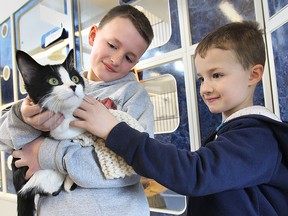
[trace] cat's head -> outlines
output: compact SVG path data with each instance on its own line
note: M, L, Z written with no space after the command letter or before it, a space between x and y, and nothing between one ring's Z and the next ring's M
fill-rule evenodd
M16 60L19 71L22 75L26 91L31 99L35 104L38 103L41 107L46 108L54 112L62 112L72 111L79 106L84 96L84 81L80 74L75 70L74 65L73 50L71 50L65 60L62 64L50 65L42 65L36 62L30 55L23 51L17 49L16 56Z

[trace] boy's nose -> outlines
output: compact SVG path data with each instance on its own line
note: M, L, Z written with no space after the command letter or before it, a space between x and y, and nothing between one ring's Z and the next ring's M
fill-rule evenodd
M203 94L212 92L213 90L212 86L210 85L208 81L203 81L201 84L200 88L200 92Z
M110 60L112 64L112 65L116 66L120 64L121 60L121 55L118 53L114 53L110 58Z

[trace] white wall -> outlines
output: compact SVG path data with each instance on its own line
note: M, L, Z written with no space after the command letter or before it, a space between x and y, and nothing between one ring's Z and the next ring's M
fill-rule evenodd
M6 19L10 17L10 15L14 13L16 11L26 3L30 0L0 0L0 6L1 4L0 11L0 23L4 23L2 22L6 20Z
M1 215L4 216L16 216L17 214L16 196L17 195L5 194L0 192L0 203Z

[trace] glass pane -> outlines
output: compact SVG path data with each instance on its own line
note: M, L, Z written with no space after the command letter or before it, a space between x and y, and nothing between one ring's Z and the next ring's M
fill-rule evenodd
M288 4L288 0L268 0L269 12L270 17L277 13L278 12L285 6Z
M88 34L90 29L92 25L97 25L105 14L112 8L120 4L118 0L112 0L108 1L77 1L78 10L79 24L75 26L76 32L75 34L77 42L79 36L80 48L81 70L89 68L89 58L92 48L88 42ZM132 5L141 11L147 16L151 23L155 35L153 41L148 49L153 49L163 45L169 40L172 32L171 28L171 24L169 10L169 4L168 0L160 0L156 1L152 0L141 0L137 1L132 1L131 5Z
M186 91L184 78L183 63L182 61L177 61L165 64L164 64L157 67L145 70L140 75L140 79L146 80L147 79L165 74L170 74L175 78L177 87L178 105L179 109L180 121L179 126L174 132L170 133L166 133L156 134L155 138L167 143L171 143L177 146L178 148L190 150L190 140L188 124L187 106L186 95Z
M178 148L183 149L190 150L190 142L187 111L186 91L184 79L183 62L181 61L177 61L165 64L140 72L138 70L139 79L143 82L149 84L149 80L157 79L158 77L162 82L165 80L171 82L171 78L176 81L172 81L177 85L171 90L165 88L166 84L164 81L163 92L172 92L177 90L177 95L178 111L180 119L178 120L176 115L176 121L180 121L179 123L175 123L175 119L171 121L176 124L172 126L179 125L174 131L167 133L165 131L161 132L160 129L155 135L155 139L157 139L164 143L176 145ZM186 208L186 197L175 193L150 179L141 179L152 211L174 214L181 214ZM157 85L153 87L146 85L147 89L151 97L155 91L155 87L158 87L159 81L151 83ZM157 105L156 110L162 108L162 106L158 106L156 102L153 106ZM163 81L162 78L166 78ZM154 92L151 90L152 88ZM173 114L173 118L175 117Z
M272 33L272 41L273 47L274 61L276 73L277 85L279 103L280 109L280 113L282 120L287 121L288 121L287 103L288 99L288 85L287 87L288 79L288 43L286 37L288 33L288 25L286 22L286 24L282 26Z
M10 103L14 101L13 86L13 79L12 64L12 60L11 39L11 23L9 18L6 22L1 25L0 26L1 31L0 42L1 53L0 56L0 106L3 105Z
M17 194L16 193L13 183L13 175L11 165L12 160L12 156L10 153L4 152L0 152L1 153L0 158L1 165L0 170L0 191L6 191L7 188L7 193L13 194ZM6 179L4 179L5 177L6 175ZM3 170L1 169L4 168ZM2 166L3 165L5 166Z
M46 64L48 63L53 64L62 63L66 57L67 51L67 45L69 44L68 35L68 30L71 23L70 16L67 15L67 6L65 0L44 0L42 1L38 1L36 5L34 0L26 5L16 13L16 23L17 49L23 50L31 55L35 60L41 64Z
M44 0L40 1L31 1L15 13L16 35L16 48L24 51L28 53L39 63L44 65L48 64L55 64L62 63L65 59L68 52L71 48L69 48L69 31L71 24L71 16L67 14L67 7L66 0ZM18 72L18 99L23 99L26 95L26 93L21 75Z
M5 152L5 165L6 175L7 191L9 193L16 194L16 193L13 183L13 176L11 164L12 160L12 155L9 153Z
M188 0L189 7L190 23L190 29L192 37L192 44L195 44L201 41L206 34L223 25L233 21L250 20L255 20L254 0L245 0L241 1L237 0L217 0L213 1L207 0Z
M177 91L176 80L172 75L168 74L163 75L154 77L146 79L141 82L147 91L154 106L154 134L165 133L171 133L177 129L180 121L178 103Z
M152 179L142 178L141 181L142 184L147 197L150 209L150 211L155 212L159 212L172 214L176 214L178 215L183 212L186 208L187 203L186 202L186 197L182 195L176 193L172 191L161 185L154 180Z
M173 0L169 0L169 5L172 33L170 39L169 37L169 41L161 46L153 49L148 49L144 54L140 60L143 60L156 56L181 48L181 43L180 30L179 23L178 4L177 6L178 1Z

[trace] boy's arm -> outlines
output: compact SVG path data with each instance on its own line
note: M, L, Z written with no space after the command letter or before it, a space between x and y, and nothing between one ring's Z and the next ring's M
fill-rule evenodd
M1 117L0 122L0 150L14 149L18 150L24 145L34 140L42 134L42 131L49 131L59 126L63 120L64 117L58 113L53 113L47 110L42 112L41 106L32 103L30 99L27 96L25 99L14 104L9 111L8 111Z
M88 188L101 188L122 187L135 184L138 182L140 177L137 175L132 175L128 177L109 180L106 179L103 174L101 169L95 152L94 147L83 147L77 143L71 142L66 140L61 142L48 138L47 137L41 145L40 145L38 157L39 161L39 164L42 169L54 169L64 174L68 174L75 183L81 187Z
M0 151L11 151L14 147L11 138L10 134L8 132L7 120L8 112L7 112L1 116L0 121Z
M279 161L279 147L271 129L263 127L263 124L253 121L240 122L243 124L236 123L225 133L218 136L217 140L209 143L195 152L179 149L174 145L161 143L154 139L149 138L148 134L140 132L131 128L126 123L119 123L111 130L106 141L106 146L122 157L128 164L132 166L137 173L143 176L154 179L164 186L178 193L190 196L200 196L234 189L250 187L270 181ZM108 130L103 133L104 139ZM262 134L263 136L255 136L255 134ZM95 125L99 129L101 125ZM113 127L112 123L109 128Z
M41 135L41 131L39 131L35 129L29 125L24 122L20 111L22 103L22 101L20 101L13 105L5 114L1 116L0 121L0 150L5 150L20 149L23 145L32 141Z
M25 176L29 178L37 171L41 169L52 169L57 170L62 173L69 176L75 183L81 187L88 188L100 188L123 187L136 184L139 180L139 175L132 175L128 177L110 180L105 179L100 168L95 151L93 147L83 147L76 143L68 141L69 140L59 141L48 138L39 137L35 140L25 145L21 151L14 151L13 156L20 159L16 161L15 165L18 167L23 166L28 166L29 168Z

